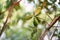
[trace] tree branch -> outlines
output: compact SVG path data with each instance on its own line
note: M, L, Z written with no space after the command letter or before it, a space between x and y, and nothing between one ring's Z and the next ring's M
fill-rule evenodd
M52 21L48 27L40 37L40 40L43 40L45 36L49 31L52 26L53 28L53 26L57 21L58 19L59 21L60 15L59 17L55 17Z
M17 1L19 2L13 2L12 5L8 8L8 12L9 12L5 22L4 23L2 28L0 32L0 38L2 34L6 27L7 22L9 18L10 18L12 14L11 13L15 5L19 3L21 0Z

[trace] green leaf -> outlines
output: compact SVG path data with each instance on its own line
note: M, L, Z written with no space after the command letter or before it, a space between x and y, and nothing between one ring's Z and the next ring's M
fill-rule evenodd
M14 7L15 9L16 10L22 9L21 8L20 4L18 4Z
M37 20L40 24L41 21L39 17L36 17Z
M37 28L37 26L40 22L40 20L36 17L35 17L33 22L34 26L36 26Z
M23 15L23 20L29 20L34 16L30 14L32 13L28 12Z
M37 31L37 27L36 30L35 28L31 34L31 38L33 38L34 35Z
M0 20L4 18L4 13L0 13Z
M57 8L54 4L53 8L55 12L57 9Z
M2 11L2 4L0 4L0 14Z
M35 16L39 15L41 11L41 7L39 7L35 9L34 14Z
M9 6L13 5L12 4L12 0L7 0L6 2L6 6L4 7L9 8Z
M2 12L2 4L0 4L0 19L3 19L4 18L4 14Z
M32 16L27 16L26 15L25 20L28 20L32 18Z

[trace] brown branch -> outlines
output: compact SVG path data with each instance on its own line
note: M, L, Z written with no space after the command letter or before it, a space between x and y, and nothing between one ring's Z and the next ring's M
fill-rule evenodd
M21 0L17 1L19 2L13 2L12 5L14 5L18 4ZM1 12L4 13L9 10L9 8L3 11Z
M12 9L11 10L12 6L10 6L8 11L9 11L8 15L5 22L4 23L2 28L0 32L0 36L1 36L6 27L7 22L11 15Z
M10 14L8 14L8 15L5 22L4 23L2 28L0 32L0 36L1 36L3 32L6 27L7 22L9 17L10 17Z
M9 18L10 18L12 14L11 13L15 5L19 3L21 0L17 1L19 2L13 2L12 5L8 8L8 12L9 12L5 22L4 23L2 28L0 32L0 38L2 34L6 27L7 22Z
M45 36L49 31L52 26L53 28L53 26L57 21L58 19L59 21L60 15L59 17L55 17L48 27L40 37L40 40L43 40Z

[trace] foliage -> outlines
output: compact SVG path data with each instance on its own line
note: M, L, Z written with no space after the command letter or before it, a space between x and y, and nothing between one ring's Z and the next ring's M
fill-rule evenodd
M49 2L48 0L44 0L42 1L42 0L37 0L37 3L36 3L36 0L28 0L26 2L29 2L27 4L30 4L33 3L35 5L32 7L33 10L30 11L30 12L28 11L28 12L26 12L25 8L27 8L26 6L24 6L24 4L21 3L18 3L17 5L14 6L12 14L11 14L12 16L9 18L9 20L7 21L7 23L6 23L7 25L6 25L6 28L5 28L4 33L5 33L6 37L5 37L5 40L37 40L43 32L47 28L47 25L52 21L53 18L57 16L60 16L60 10L59 10L60 8L57 6L57 4L60 5L60 1L58 2L56 0L50 0ZM4 23L6 17L9 12L8 10L9 8L12 5L13 2L12 0L6 0L6 1L1 0L1 2L4 2L5 5L2 5L2 3L0 3L0 22L1 24ZM58 36L58 39L60 37L60 30L58 34L54 34L54 36ZM58 25L57 26L60 25L59 23L60 23L58 20ZM3 10L7 10L7 11L3 12ZM54 3L57 2L57 4ZM56 29L59 30L59 29ZM14 1L15 2L15 0ZM32 6L30 5L30 6ZM2 8L2 7L4 7ZM30 9L30 8L28 10ZM33 11L31 12L31 11ZM3 22L1 23L1 22ZM24 1L24 0L23 0ZM16 1L17 2L17 1ZM23 5L23 6L22 6ZM8 11L8 12L7 12ZM58 13L59 12L59 13ZM2 21L3 20L3 21ZM2 27L2 26L1 26ZM0 29L1 30L1 29ZM58 31L57 31L58 32Z

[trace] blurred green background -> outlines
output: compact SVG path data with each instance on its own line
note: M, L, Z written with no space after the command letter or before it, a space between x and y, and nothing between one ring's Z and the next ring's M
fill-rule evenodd
M11 14L13 15L10 17L7 23L6 27L1 37L0 37L0 40L38 40L39 37L40 37L41 34L44 32L45 29L48 27L48 24L50 24L50 22L52 21L53 18L56 16L60 16L60 0L46 0L45 2L44 0L21 0L21 2L13 8L13 10ZM12 0L0 0L0 31L2 29L2 27L5 20L5 21L8 14L8 11L5 11L6 10L9 8L9 6L11 6ZM58 26L57 29L56 33L53 35L56 36L56 38L58 38L59 39L60 38L60 21L59 20L56 22L55 26ZM54 30L54 27L51 28L50 32L48 34L47 36L50 37L51 34L53 33ZM41 7L42 3L44 2L43 7ZM16 2L20 0L13 0L16 1ZM46 5L44 6L44 5ZM49 38L48 39L49 40ZM35 10L36 10L36 11ZM5 12L4 12L5 11ZM47 40L47 39L46 40Z

